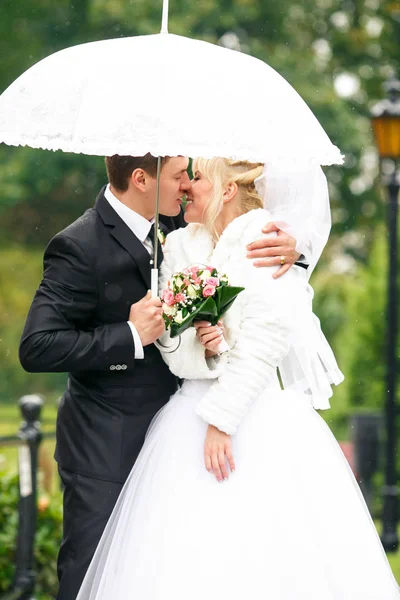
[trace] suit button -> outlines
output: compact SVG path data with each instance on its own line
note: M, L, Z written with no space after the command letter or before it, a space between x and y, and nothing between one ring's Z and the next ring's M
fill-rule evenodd
M127 369L127 365L125 364L124 364L121 366L122 370L126 370Z
M116 366L114 365L112 365L108 368L110 368L110 370L115 370Z
M115 369L116 367L116 370L121 370L122 366L121 368L121 365L117 364L119 365L116 365Z

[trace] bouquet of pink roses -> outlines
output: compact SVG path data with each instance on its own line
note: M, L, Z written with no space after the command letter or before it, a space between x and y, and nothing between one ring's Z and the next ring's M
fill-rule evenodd
M166 329L171 329L171 337L173 338L183 333L196 320L205 320L216 326L218 321L233 303L240 292L245 289L241 287L234 287L229 284L227 276L219 273L215 267L193 265L173 275L168 283L168 287L162 292L161 298L163 305L163 315L166 325Z

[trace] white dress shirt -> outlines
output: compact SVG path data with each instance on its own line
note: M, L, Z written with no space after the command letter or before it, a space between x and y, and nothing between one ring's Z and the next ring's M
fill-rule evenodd
M153 256L153 246L151 241L148 237L151 227L154 222L153 218L150 222L145 218L128 207L115 197L110 188L110 185L108 184L104 193L105 197L111 206L119 216L141 242L150 255ZM133 336L135 351L135 359L144 359L144 352L141 340L136 328L131 321L127 321Z

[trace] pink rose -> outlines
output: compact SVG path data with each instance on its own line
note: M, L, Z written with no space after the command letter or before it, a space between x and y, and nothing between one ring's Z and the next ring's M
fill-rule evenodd
M185 295L182 293L177 293L175 296L175 302L178 303L185 303L186 301Z
M210 277L206 279L206 284L209 285L216 287L218 287L220 282L218 281L220 280L216 277Z
M171 290L167 289L163 292L162 296L162 300L169 306L172 306L175 302L175 298L173 293Z
M214 295L215 293L215 287L211 285L206 285L203 290L202 295L203 293L203 297L210 297Z
M197 276L199 269L197 266L191 266L193 267L189 267L189 270L194 277L198 277Z
M211 266L207 266L206 269L208 270L212 273L214 271L215 267Z
M193 283L196 285L200 285L202 283L202 279L199 277L195 278L194 277Z
M186 278L183 282L183 283L185 286L189 286L190 285L190 281L187 279Z

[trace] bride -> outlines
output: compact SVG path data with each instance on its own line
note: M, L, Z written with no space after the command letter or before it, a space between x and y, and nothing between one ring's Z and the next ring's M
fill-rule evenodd
M221 600L387 600L400 598L399 590L354 477L332 433L315 409L328 408L332 384L343 380L331 350L322 333L311 306L312 293L305 270L295 266L281 279L273 279L274 268L255 269L242 248L259 236L260 225L272 218L256 190L255 181L263 174L263 165L216 158L211 160L197 159L193 167L195 175L185 217L189 227L170 233L165 244L161 286L162 290L171 274L193 264L213 265L227 275L231 284L246 287L225 316L223 326L211 327L203 322L183 333L179 347L164 357L173 372L185 382L154 419L140 455L122 491L78 595L78 600ZM224 335L230 350L220 356L216 352ZM165 333L165 346L173 344Z

